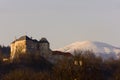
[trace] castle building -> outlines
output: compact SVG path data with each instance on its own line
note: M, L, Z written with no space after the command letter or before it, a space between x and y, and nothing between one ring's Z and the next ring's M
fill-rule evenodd
M23 36L18 39L17 39L10 44L11 52L10 58L13 59L14 59L14 58L19 56L19 54L32 53L38 53L43 56L48 55L51 53L50 47L49 43L46 38L41 38L41 40L39 41L35 39L29 38L29 37L25 35L26 36Z

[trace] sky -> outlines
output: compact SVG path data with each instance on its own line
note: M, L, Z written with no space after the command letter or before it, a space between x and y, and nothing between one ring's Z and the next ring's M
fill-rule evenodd
M0 0L0 44L3 45L10 45L11 42L16 38L18 38L24 35L28 35L30 37L40 40L42 36L43 37L46 37L50 43L51 48L54 49L60 48L71 43L78 41L90 40L93 41L100 41L108 43L120 47L120 0Z

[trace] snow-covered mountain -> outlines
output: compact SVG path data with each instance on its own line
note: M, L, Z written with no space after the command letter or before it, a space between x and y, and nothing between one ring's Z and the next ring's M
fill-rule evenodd
M64 52L69 52L74 55L74 51L84 51L89 50L94 52L96 56L100 56L105 59L111 58L112 57L116 59L120 57L120 48L112 46L112 45L106 43L95 41L85 41L81 42L76 42L71 44L59 49L56 50Z

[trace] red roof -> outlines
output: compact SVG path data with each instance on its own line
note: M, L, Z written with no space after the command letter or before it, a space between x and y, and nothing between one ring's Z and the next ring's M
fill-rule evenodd
M69 57L73 56L71 53L67 52L55 51L51 51L54 53L51 55L61 55Z

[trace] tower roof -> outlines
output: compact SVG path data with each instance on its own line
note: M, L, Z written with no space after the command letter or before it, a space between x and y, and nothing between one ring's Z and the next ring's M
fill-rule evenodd
M43 43L49 43L47 39L43 37L44 38L40 38L42 39L38 42Z
M31 40L35 42L39 42L35 39L32 39L27 36L27 35L23 35L25 36L22 36L11 43L14 43L16 41L27 40Z
M33 40L26 35L25 36L21 36L18 40L17 38L17 41L22 40Z

